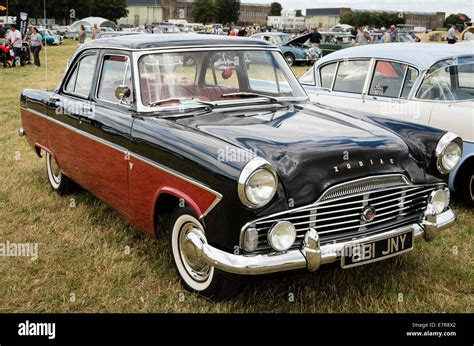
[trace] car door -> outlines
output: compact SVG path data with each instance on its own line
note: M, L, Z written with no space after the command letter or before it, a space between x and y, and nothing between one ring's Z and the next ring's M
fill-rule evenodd
M423 102L407 98L418 77L419 72L416 68L400 62L387 60L375 60L373 68L369 76L370 79L367 85L367 89L364 93L361 105L360 110L367 112L413 122L424 124L428 125L433 106L430 102Z
M80 115L91 108L92 103L89 98L92 85L95 73L98 56L98 50L90 50L77 57L72 63L64 79L64 81L57 93L52 95L49 101L49 114L53 121L48 124L48 141L49 147L55 157L58 164L62 171L68 176L81 185L85 182L83 170L81 164L77 159L77 153L83 140L83 136L77 129Z
M98 70L92 90L90 109L80 114L78 120L78 130L85 135L81 146L77 148L76 159L82 170L82 182L86 188L115 208L125 214L129 216L128 173L130 168L128 162L128 154L130 135L133 119L132 114L133 96L131 56L113 51L102 51L98 64ZM116 88L123 85L127 86L131 92L129 97L120 101L115 95Z

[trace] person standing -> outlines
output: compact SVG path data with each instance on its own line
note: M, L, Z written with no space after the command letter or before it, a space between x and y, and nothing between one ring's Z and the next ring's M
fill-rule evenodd
M6 34L5 30L2 24L0 24L0 39L4 39Z
M313 47L319 47L322 36L318 31L318 30L315 26L312 31L310 35L310 42Z
M81 25L79 30L78 35L79 44L83 44L85 42L86 36L86 31L84 25Z
M452 44L456 43L457 39L456 32L456 25L454 24L453 23L448 31L447 36L447 40L448 44Z
M395 25L392 24L390 27L390 31L389 33L390 37L390 41L391 43L398 42L398 30L397 30Z
M29 43L34 57L34 65L39 68L41 66L39 54L43 47L43 39L41 35L38 31L36 27L33 27L31 31L30 39Z
M92 40L96 39L98 34L102 31L98 28L97 24L94 24L92 31Z
M390 43L391 41L390 36L385 27L381 27L380 32L381 30L382 35L379 41L379 43Z
M11 25L10 27L10 31L8 35L8 39L13 48L16 63L13 65L21 65L22 63L22 37L21 33L17 30L15 25Z
M362 25L362 24L358 26L358 31L356 37L356 45L366 45L370 43L370 35L365 29L365 25Z

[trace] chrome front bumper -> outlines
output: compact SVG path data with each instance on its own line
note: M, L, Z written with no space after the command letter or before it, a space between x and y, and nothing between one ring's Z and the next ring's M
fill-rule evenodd
M341 259L341 253L346 246L360 242L368 242L389 237L412 230L415 240L423 238L427 241L431 241L439 231L448 227L454 223L456 216L452 210L448 210L436 216L427 216L423 222L402 227L349 242L321 245L316 230L310 229L306 234L302 248L279 253L275 253L260 255L236 255L218 249L209 245L203 233L195 228L187 236L194 246L197 254L202 260L220 270L231 273L245 275L259 275L306 268L312 272L317 270L321 265L335 262Z

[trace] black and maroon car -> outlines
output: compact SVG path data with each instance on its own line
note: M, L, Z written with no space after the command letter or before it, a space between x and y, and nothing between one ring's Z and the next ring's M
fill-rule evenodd
M56 91L24 90L21 97L22 128L20 132L39 155L46 156L46 172L52 188L64 195L78 184L115 208L141 230L150 235L169 230L171 251L178 273L187 289L215 299L225 298L239 289L240 277L304 269L314 271L326 263L337 262L345 269L412 251L416 238L431 240L436 233L454 222L455 216L449 205L449 192L445 183L445 174L454 169L461 156L462 140L451 133L425 126L353 112L343 113L333 109L312 105L278 48L262 40L213 36L165 35L135 35L94 41L81 46L71 59L62 83ZM166 226L157 220L167 220Z

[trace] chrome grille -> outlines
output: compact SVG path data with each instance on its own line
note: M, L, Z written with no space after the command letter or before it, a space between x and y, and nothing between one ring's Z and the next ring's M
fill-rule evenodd
M305 234L310 227L316 229L319 235L321 244L344 241L374 234L417 222L421 219L426 208L428 196L434 189L435 185L413 185L404 175L387 175L376 177L370 177L342 184L329 189L313 204L264 217L248 225L257 229L259 237L259 241L257 251L265 251L270 248L267 239L267 234L271 226L278 221L286 220L292 222L297 230L297 237L294 247L298 247L301 243ZM376 215L372 222L366 222L361 218L362 210L368 206L373 206L376 211Z

